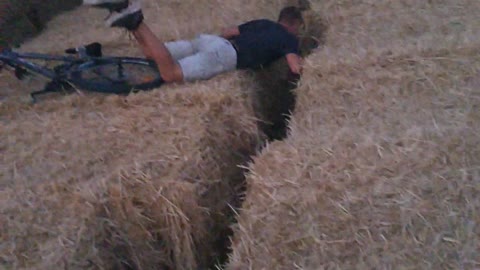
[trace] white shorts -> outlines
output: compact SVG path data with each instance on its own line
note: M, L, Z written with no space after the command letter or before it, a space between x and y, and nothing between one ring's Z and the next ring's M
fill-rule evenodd
M236 69L237 61L237 54L235 49L229 41L219 36L203 34L192 40L184 40L164 43L174 59L179 63L183 73L184 81L188 81L205 80L213 77L218 74L234 70Z

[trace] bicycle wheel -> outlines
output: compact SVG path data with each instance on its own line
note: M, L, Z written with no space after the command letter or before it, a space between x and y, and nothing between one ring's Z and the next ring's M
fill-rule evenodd
M135 58L126 58L120 57L118 58L101 58L89 61L78 65L73 68L69 75L69 81L79 88L91 91L107 93L115 93L117 94L128 93L134 90L149 90L160 86L164 82L154 62L145 59Z

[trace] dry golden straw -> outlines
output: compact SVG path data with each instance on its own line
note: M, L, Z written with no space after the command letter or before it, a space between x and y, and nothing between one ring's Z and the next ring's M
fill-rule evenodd
M286 141L270 143L250 162L244 205L237 211L239 223L234 225L233 246L226 269L478 269L480 265L480 228L480 83L480 2L476 0L417 1L413 0L360 1L312 0L308 18L321 18L328 26L325 43L306 58L305 73L296 92L298 102ZM216 259L216 242L231 223L232 208L242 187L242 167L250 155L255 155L264 135L258 129L251 99L262 88L249 72L233 72L208 81L178 86L174 85L125 97L99 95L90 93L51 96L33 107L26 102L28 92L42 84L37 80L19 83L3 72L0 79L0 266L7 269L193 269L204 269ZM199 32L216 33L222 27L258 17L274 18L281 6L293 1L184 0L180 1L147 0L146 17L154 30L167 40L192 37ZM95 41L102 42L108 55L141 55L126 33L103 28L104 12L82 7L57 17L40 36L24 44L20 50L57 53L68 47ZM308 29L313 33L320 28L314 24Z

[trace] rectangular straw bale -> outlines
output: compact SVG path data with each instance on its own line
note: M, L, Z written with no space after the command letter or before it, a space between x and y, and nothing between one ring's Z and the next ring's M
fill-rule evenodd
M156 91L137 94L127 98L112 96L100 98L67 97L60 101L45 102L40 106L28 109L17 115L2 120L0 133L2 158L1 179L2 200L0 210L2 218L0 256L4 266L18 268L50 269L60 264L73 269L81 269L89 265L110 268L129 265L145 269L157 268L163 265L166 269L191 269L211 264L217 253L216 241L220 239L231 221L231 206L238 204L238 189L242 188L243 179L241 165L254 153L260 136L251 108L248 92L234 91L242 81L239 77L223 76L205 83L171 88L169 92Z
M461 48L456 50L436 50L399 57L376 58L372 61L359 61L355 64L340 64L307 70L302 87L298 89L298 109L293 117L290 136L286 141L272 144L254 161L248 181L248 192L235 231L234 246L229 269L292 269L292 265L301 269L338 268L343 269L370 268L377 269L401 267L411 269L443 268L456 269L461 268L474 269L479 258L478 245L480 232L475 224L480 222L477 214L480 203L478 196L480 176L480 112L480 98L479 91L480 61L478 48ZM311 61L321 61L322 56L312 56Z

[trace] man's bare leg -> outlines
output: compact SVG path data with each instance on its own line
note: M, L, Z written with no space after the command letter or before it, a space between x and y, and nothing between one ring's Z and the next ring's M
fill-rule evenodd
M141 0L83 0L83 4L101 8L105 8L111 11L115 11L110 15L106 21L106 25L113 27L120 27L131 31L139 44L146 57L151 58L155 61L161 74L161 75L165 82L179 82L183 81L183 73L181 68L178 64L172 57L165 45L156 37L150 29L143 21L144 17L141 8Z
M152 58L156 62L162 77L166 82L179 82L183 81L183 73L180 66L178 64L172 57L162 41L154 34L146 24L142 22L138 27L138 28L132 31L134 36L138 42L143 52L147 57Z

